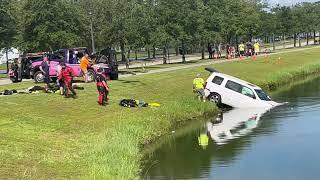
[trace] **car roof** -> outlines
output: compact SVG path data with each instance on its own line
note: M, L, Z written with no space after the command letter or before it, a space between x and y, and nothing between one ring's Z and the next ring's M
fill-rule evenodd
M218 72L213 72L212 74L220 76L236 82L238 83L242 83L241 84L249 86L255 89L261 89L260 87L251 83L240 79L233 76L232 76Z

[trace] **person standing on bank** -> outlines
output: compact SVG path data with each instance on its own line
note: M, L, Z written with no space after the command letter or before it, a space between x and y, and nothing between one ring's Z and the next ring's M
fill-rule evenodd
M46 55L44 55L43 60L40 67L39 67L42 72L44 76L44 81L45 85L44 89L45 87L45 92L48 92L49 85L50 81L49 68L50 65L49 64L48 56Z
M88 68L90 65L91 61L89 57L88 52L84 52L84 56L81 59L80 64L80 68L84 76L84 80L86 84L88 81Z
M245 55L245 46L244 42L241 42L241 44L239 44L239 56L242 57Z
M202 99L203 102L205 102L205 94L204 90L205 82L200 76L200 74L197 74L196 78L193 81L193 92L197 93L197 96L200 101Z
M98 104L102 106L106 106L104 105L108 104L108 97L107 97L109 93L109 87L107 83L107 77L106 77L102 68L98 68L97 71L96 83L99 96L98 97Z

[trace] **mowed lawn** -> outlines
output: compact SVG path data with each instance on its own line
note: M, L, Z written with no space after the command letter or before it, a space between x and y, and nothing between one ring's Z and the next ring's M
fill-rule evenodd
M66 99L56 94L34 94L0 97L1 102L0 115L0 162L0 179L15 178L50 179L95 179L139 179L139 174L141 167L140 161L142 157L141 150L145 144L157 139L162 135L171 131L175 126L192 118L202 116L206 113L212 115L218 111L214 105L197 101L192 93L192 81L196 73L201 72L205 78L208 74L203 67L197 67L169 72L139 76L134 76L111 82L110 105L106 107L98 107L97 102L97 92L94 84L85 84L85 91L78 91L78 99ZM212 65L218 70L250 81L267 88L271 88L282 83L289 82L291 78L320 71L320 47L303 51L274 55L267 58L261 56L256 60L249 60ZM142 99L147 102L156 102L161 104L161 108L124 108L118 105L120 100L125 98ZM0 86L0 90L27 87L34 84L29 82L14 85Z

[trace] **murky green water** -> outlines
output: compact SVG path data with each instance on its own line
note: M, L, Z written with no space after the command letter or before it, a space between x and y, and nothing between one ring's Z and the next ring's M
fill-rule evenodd
M278 92L273 95L274 100L280 102L290 102L288 104L265 112L261 109L232 110L224 113L222 122L217 124L209 122L202 124L196 124L181 133L178 132L174 133L148 156L145 171L142 176L146 179L236 179L256 180L285 179L291 180L294 179L320 179L320 145L319 141L320 135L320 78L316 78L291 87L284 91ZM209 137L208 146L200 146L197 138L201 135Z

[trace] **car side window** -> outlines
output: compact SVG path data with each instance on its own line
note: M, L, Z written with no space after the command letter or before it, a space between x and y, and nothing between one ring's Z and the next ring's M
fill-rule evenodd
M255 99L256 98L253 91L249 88L240 84L237 83L229 80L226 84L226 86L225 87L229 89L244 95Z
M212 81L214 83L218 85L221 85L224 79L224 78L217 76L215 76Z
M241 93L242 93L242 85L239 84L229 80L226 84L225 87L236 92Z
M247 97L255 98L254 92L249 88L244 86L243 85L242 92L240 92L244 95L249 96Z

